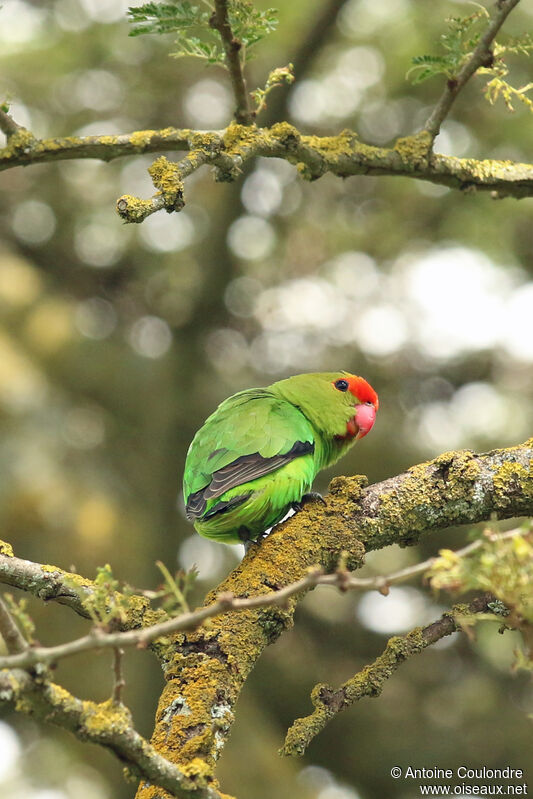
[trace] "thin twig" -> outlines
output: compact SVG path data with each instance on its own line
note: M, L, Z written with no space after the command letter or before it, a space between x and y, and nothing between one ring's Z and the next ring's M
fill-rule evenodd
M439 133L441 125L448 114L457 96L468 81L481 66L491 66L493 59L491 45L508 15L521 0L499 0L496 4L496 13L479 41L470 58L463 66L456 77L448 80L442 95L423 128L430 134L432 142Z
M16 123L14 119L5 111L2 109L0 109L0 130L5 134L8 139L15 133L19 130L21 126Z
M372 663L356 674L337 689L321 684L314 687L311 698L315 708L311 715L296 720L288 731L281 753L287 755L302 755L310 743L335 715L366 696L371 697L379 697L387 680L404 661L445 637L460 629L460 617L468 614L483 613L489 611L489 603L493 598L489 593L473 600L467 607L456 606L436 621L422 629L418 628L403 636L397 636L389 640L383 653Z
M424 561L387 575L378 575L367 578L356 578L352 574L347 575L346 588L350 589L361 590L375 589L384 595L388 594L388 590L391 585L404 582L416 576L427 572L440 560L440 556L434 556ZM458 558L464 558L470 555L482 547L486 541L505 540L524 534L524 529L517 528L503 533L495 533L489 530L481 537L453 553ZM336 575L325 575L319 579L319 584L336 584L330 579Z
M125 682L123 668L123 660L124 650L118 646L113 649L113 701L117 703L122 703L122 691L125 686Z
M61 659L86 651L135 646L141 648L160 638L182 631L196 629L208 619L229 612L240 612L259 608L284 605L291 597L318 585L326 585L336 587L343 591L375 589L385 593L390 585L401 582L428 571L438 560L437 556L423 562L387 575L367 578L356 578L352 574L341 569L332 574L324 575L319 567L312 568L304 577L276 591L247 598L237 598L229 593L220 593L214 603L144 628L122 632L106 632L97 626L87 635L73 641L51 647L34 647L0 658L0 668L27 668L37 663L51 664ZM457 557L466 557L481 547L484 542L482 538L455 552ZM502 534L494 534L494 538L508 539L524 532L519 528Z
M28 649L28 643L20 631L13 617L3 599L0 597L0 633L5 643L8 652L13 654L22 653Z
M235 119L239 124L251 125L254 119L250 110L249 98L240 55L242 44L234 35L228 18L228 0L215 0L215 10L210 19L210 26L219 32L225 52L226 62L230 75L236 102Z
M92 581L72 572L67 572L59 567L39 564L7 554L8 545L0 541L0 582L21 589L45 601L56 601L69 607L82 617L91 618L84 601L94 592L94 585ZM120 629L128 629L133 626L138 627L140 620L147 616L154 620L165 615L163 611L154 611L147 597L137 596L131 618L120 624ZM114 599L117 604L123 604L124 596L117 592Z
M221 593L213 604L142 629L132 630L125 632L107 633L96 627L87 635L74 641L52 647L33 647L23 652L0 658L0 668L26 668L37 663L51 663L68 656L91 650L131 646L144 647L159 638L178 632L198 628L205 620L223 613L244 611L256 608L283 604L290 598L301 591L314 587L319 581L322 569L314 569L301 579L277 591L244 599L236 598L231 593Z

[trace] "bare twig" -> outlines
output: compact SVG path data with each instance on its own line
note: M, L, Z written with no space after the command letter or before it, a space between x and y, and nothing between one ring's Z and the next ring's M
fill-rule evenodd
M25 652L28 647L28 643L20 631L13 617L3 599L0 597L0 633L5 643L8 652L13 654Z
M96 627L87 635L76 640L52 647L32 647L22 652L0 658L0 668L27 668L37 663L48 664L69 656L92 650L134 646L141 648L160 638L180 631L197 629L205 620L230 611L237 612L283 604L291 597L316 585L320 580L321 568L310 570L305 577L277 591L244 599L236 598L231 593L220 593L214 603L165 621L144 628L122 632L110 633Z
M366 696L375 697L380 695L387 679L391 676L404 661L445 637L460 629L461 616L477 613L483 613L489 611L489 604L493 598L489 593L476 599L466 606L456 606L438 620L423 628L418 628L403 636L397 636L389 640L383 653L373 662L336 689L324 684L316 685L312 692L311 698L315 708L311 715L296 720L288 731L281 753L287 755L302 755L312 740L338 712L345 709Z
M457 96L468 81L480 67L490 66L493 61L491 46L509 13L513 10L520 0L499 0L496 4L496 12L483 35L480 39L469 60L463 65L456 78L448 80L440 99L426 123L424 129L431 135L431 142L435 139L445 118L448 114Z
M394 572L388 575L378 575L367 578L356 578L351 574L347 575L346 588L353 590L362 590L375 589L384 595L388 594L388 590L391 585L401 583L427 572L439 561L440 556L434 556L424 561ZM503 533L495 533L489 530L485 532L483 536L462 548L453 552L456 558L465 558L482 548L487 539L491 541L498 540L505 540L524 534L524 529L517 528ZM331 575L326 575L319 579L319 584L331 584Z
M113 692L112 696L115 703L122 703L122 691L125 686L125 682L123 668L123 660L124 650L118 646L113 649Z
M15 133L19 130L21 126L16 123L14 119L5 111L2 109L0 109L0 129L6 136L8 140Z
M239 124L248 125L252 124L253 118L250 110L249 99L240 54L243 45L234 35L228 17L228 0L215 0L215 10L210 19L210 26L219 32L225 52L226 62L230 75L236 102L235 119Z
M0 658L0 668L27 668L37 663L48 665L64 658L87 651L112 648L115 653L128 646L144 647L160 638L185 630L195 630L208 619L230 612L241 612L254 609L285 605L287 600L303 591L322 585L338 588L343 591L375 589L387 594L390 586L426 572L438 561L439 557L432 557L422 562L390 574L366 578L359 578L341 568L330 574L325 575L320 567L311 568L303 578L275 591L247 598L236 598L228 593L219 594L215 602L199 609L187 612L168 620L140 629L123 632L106 632L97 626L87 635L73 641L51 647L34 647ZM486 539L482 537L454 553L460 559L468 556L482 547ZM512 538L523 533L522 529L516 529L500 534L490 534L491 540ZM115 656L115 668L121 664Z

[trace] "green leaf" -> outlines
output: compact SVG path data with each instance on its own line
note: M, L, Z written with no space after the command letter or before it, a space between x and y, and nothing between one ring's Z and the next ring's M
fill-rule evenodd
M147 34L177 34L174 44L176 48L169 54L175 57L195 57L203 59L210 63L225 64L225 52L218 32L210 27L210 19L214 10L213 4L206 0L201 6L192 4L186 0L178 0L172 3L149 2L139 6L129 8L127 14L132 26L129 36L137 36ZM249 0L229 0L228 9L228 17L235 39L241 43L240 56L244 64L250 57L250 49L272 31L277 26L277 13L275 9L257 10Z
M413 67L409 70L406 77L416 84L436 75L443 74L449 79L454 79L464 64L471 56L480 39L481 31L476 29L481 21L485 21L488 15L485 9L480 6L480 10L466 17L452 17L447 20L448 30L440 36L440 43L444 52L439 55L426 54L412 58Z

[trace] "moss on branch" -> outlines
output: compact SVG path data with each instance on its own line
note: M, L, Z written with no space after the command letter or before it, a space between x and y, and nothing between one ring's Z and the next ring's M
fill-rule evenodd
M104 746L114 753L133 775L150 780L151 784L159 791L166 789L171 796L181 799L221 799L220 795L199 775L195 777L182 771L167 761L144 739L133 728L130 714L125 706L110 700L100 703L80 700L60 686L48 681L45 675L31 676L27 671L16 670L0 670L0 697L3 702L11 704L17 711L42 719L73 732L78 738Z
M395 636L389 640L383 653L375 660L336 689L324 684L317 684L311 694L311 700L314 707L313 713L306 717L297 719L290 728L287 733L284 745L279 753L286 755L302 755L311 742L335 715L365 697L376 697L380 696L386 682L404 661L421 652L430 645L460 629L461 616L488 611L492 596L488 594L483 597L475 599L470 605L459 605L443 615L439 620L424 628L419 627L403 636Z
M66 571L57 566L46 564L39 564L15 557L11 546L5 542L0 542L0 583L18 588L46 601L53 600L70 607L78 614L86 618L91 618L85 602L86 598L95 590L94 582L76 573ZM135 629L162 621L167 615L161 610L154 610L146 597L138 595L125 595L115 592L114 598L116 603L127 609L124 620L117 625L122 630Z
M328 172L340 177L367 175L408 176L462 190L492 191L499 197L511 196L517 198L533 196L533 165L508 161L465 159L431 153L431 137L426 131L398 140L392 148L377 147L361 142L354 131L345 130L335 136L304 136L293 126L284 122L265 129L250 125L233 124L223 131L199 131L171 128L141 131L113 136L97 136L38 139L22 128L11 136L6 146L0 150L0 170L46 162L83 158L96 158L107 161L126 155L187 150L202 154L202 163L212 163L216 168L216 180L234 180L239 176L241 163L256 156L282 158L296 165L304 178L313 180Z
M533 515L533 438L522 445L478 455L468 451L451 451L380 483L368 486L364 476L334 478L324 502L311 502L258 545L253 546L241 564L206 598L205 605L212 605L220 594L243 598L267 595L305 577L314 566L333 573L342 561L343 568L356 569L364 562L364 552L393 544L414 544L426 533L453 525L478 523L492 517L507 518ZM301 591L286 597L285 604L246 609L212 618L203 628L162 638L153 646L162 666L166 681L159 703L152 743L164 760L172 763L193 782L215 785L213 773L216 762L231 730L234 708L243 685L263 650L293 624L295 607L314 583L306 581ZM91 581L52 566L42 566L14 557L7 544L0 546L0 581L16 586L41 597L65 602L82 615L86 613L80 594L94 590ZM149 626L160 619L144 597L125 597L129 607L121 629ZM138 799L155 799L153 785L141 784ZM413 652L422 644L414 633L407 644ZM158 796L166 796L159 787Z
M466 451L450 452L413 467L403 474L367 487L365 477L333 479L325 504L314 502L276 529L258 546L253 547L240 565L206 599L206 604L213 602L220 591L230 591L236 596L256 595L280 588L301 578L309 567L319 565L332 572L342 558L348 568L354 569L363 564L365 550L378 549L393 543L415 544L424 533L454 525L475 523L489 519L494 513L499 519L533 514L533 443L532 439L523 445L479 455ZM264 648L292 625L295 607L305 592L289 600L286 607L249 611L212 619L208 628L176 636L158 650L166 680L157 713L153 744L167 758L185 769L199 757L211 771L230 731L234 707L244 682ZM152 799L142 785L137 799ZM418 636L410 636L409 647L421 644Z

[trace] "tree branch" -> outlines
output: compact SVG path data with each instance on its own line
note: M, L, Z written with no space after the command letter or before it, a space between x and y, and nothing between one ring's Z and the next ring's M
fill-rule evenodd
M154 186L159 190L150 200L145 200L129 195L124 195L117 200L116 208L119 215L127 222L139 223L157 210L164 209L168 212L179 211L185 206L183 179L191 174L207 161L207 157L203 153L193 150L176 164L168 161L164 156L160 156L151 166L148 170Z
M242 44L234 35L228 18L228 0L215 0L215 10L212 15L209 23L211 27L219 32L225 52L226 63L229 71L236 102L235 119L239 124L252 125L253 118L250 108L249 97L240 56Z
M311 715L296 720L288 730L285 741L280 753L286 755L302 755L312 741L335 715L365 697L376 697L380 695L386 682L404 661L445 637L461 629L461 616L487 612L493 597L489 594L474 600L468 605L455 606L451 611L444 613L440 619L423 628L417 628L405 635L391 638L382 654L373 662L336 689L324 684L317 684L310 695L315 709Z
M184 613L165 621L138 629L121 632L112 632L96 627L87 635L66 643L51 647L29 646L0 658L0 668L28 668L38 664L49 666L64 658L84 652L111 649L116 653L123 647L134 647L143 648L163 637L177 632L197 629L210 619L222 614L278 606L286 606L288 599L319 585L327 585L343 591L376 589L387 595L390 586L427 572L438 562L439 557L432 557L422 562L387 575L379 575L367 578L357 578L340 564L333 574L324 575L320 566L310 568L307 574L299 580L269 593L245 598L236 598L229 592L218 594L215 602L196 610ZM522 534L523 530L517 529L496 535L489 533L454 553L457 558L468 557L483 546L488 537L492 540L505 540ZM115 667L119 660L115 656Z
M411 137L399 139L392 148L375 147L360 142L355 133L348 131L329 137L305 136L288 123L280 123L269 128L261 128L233 125L223 131L203 132L170 128L160 131L139 131L129 135L38 140L31 138L18 142L19 133L13 135L10 145L0 150L0 171L11 167L78 158L98 158L105 161L136 153L184 150L201 150L206 163L217 166L216 179L220 181L234 180L238 175L243 162L257 156L281 158L295 164L304 179L315 180L328 172L342 178L358 175L393 176L411 177L462 190L495 192L499 197L508 196L519 198L533 196L533 165L504 161L465 159L429 153L430 137L426 131Z
M28 643L20 631L7 606L2 598L0 598L0 634L3 639L8 652L13 654L25 652L28 648Z
M6 136L7 140L14 134L21 129L21 126L16 123L14 119L7 112L0 108L0 129Z
M122 693L126 683L125 682L123 667L123 660L124 650L118 646L113 649L113 689L112 698L114 703L122 704Z
M94 592L94 582L75 573L65 571L57 566L43 565L15 557L10 544L0 541L0 582L25 591L45 601L53 600L69 607L85 619L91 617L83 602ZM127 618L119 625L121 629L133 629L160 621L165 614L160 610L154 610L145 596L131 595L127 597L128 611ZM115 595L117 604L123 605L125 597L117 592Z
M425 130L431 135L431 143L435 139L458 94L480 67L493 65L493 55L491 46L509 13L513 10L520 0L499 0L496 4L496 12L487 29L479 41L470 58L463 66L455 78L449 79L439 101L425 125Z
M245 680L264 648L292 624L295 607L305 593L320 580L347 587L353 578L342 570L361 566L365 552L394 543L413 544L425 533L459 524L475 523L492 517L507 518L533 515L533 438L522 445L478 455L468 451L449 452L383 482L365 488L365 477L335 478L324 503L312 503L276 529L260 546L253 546L241 564L206 600L204 608L156 626L161 614L149 608L145 597L126 597L131 608L121 626L125 633L92 633L91 647L100 646L99 635L110 646L121 646L126 641L157 640L154 649L160 658L167 682L161 696L152 744L160 754L187 774L201 762L203 774L210 775L231 728L234 706ZM45 567L15 558L7 545L0 545L0 579L44 598L62 600L84 615L83 600L76 594L80 589L86 598L95 590L92 582L52 567ZM176 630L209 618L209 625L186 633L169 633L169 624ZM37 647L8 657L11 665L15 658L35 658L35 668L41 655ZM138 794L141 799L152 795L144 783ZM319 575L316 570L317 564L332 575ZM230 607L241 611L214 616Z
M281 589L303 578L310 567L320 565L327 571L335 571L343 552L347 569L362 566L365 551L379 549L392 543L413 544L425 533L455 525L475 523L488 520L494 513L499 519L533 515L533 443L532 439L522 445L478 455L468 451L448 452L433 460L413 467L403 474L366 488L362 477L338 478L332 481L325 503L312 503L273 531L260 545L252 547L243 561L225 581L206 598L206 605L212 604L219 593L228 591L237 597L257 596ZM304 589L288 599L285 607L259 608L212 618L208 627L172 637L168 644L156 647L167 681L160 699L152 743L166 758L183 766L201 756L208 770L212 769L229 733L233 719L233 708L250 671L264 649L292 625L296 603L307 593ZM149 793L141 786L137 799L148 799Z
M89 701L82 701L72 695L62 687L18 669L0 672L0 696L2 702L15 705L16 709L54 724L70 731L82 740L87 740L110 749L134 774L166 790L172 796L181 799L221 799L220 794L213 788L192 768L187 774L165 759L132 727L130 714L125 707L110 700L99 704Z
M240 599L227 592L219 594L215 602L201 608L144 628L112 633L96 627L87 635L73 641L51 647L35 646L4 657L0 657L0 668L27 668L37 664L49 665L63 658L88 651L133 646L142 648L162 637L181 631L198 629L206 620L227 612L238 612L284 604L291 597L318 584L321 580L321 569L312 569L305 577L274 592L244 599ZM337 582L339 586L346 586L344 576L338 575ZM334 584L333 575L323 579L329 584Z

